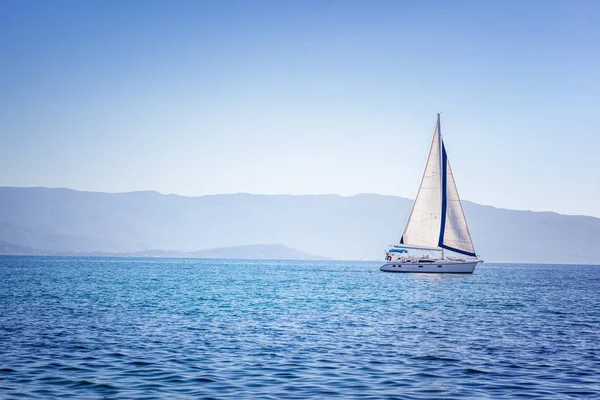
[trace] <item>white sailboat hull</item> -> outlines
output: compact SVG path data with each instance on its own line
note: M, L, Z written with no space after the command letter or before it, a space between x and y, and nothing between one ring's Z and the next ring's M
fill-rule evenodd
M423 263L415 262L406 263L398 262L388 262L379 269L384 272L411 273L441 273L464 274L472 274L480 261L459 261L439 260L432 263L430 262Z

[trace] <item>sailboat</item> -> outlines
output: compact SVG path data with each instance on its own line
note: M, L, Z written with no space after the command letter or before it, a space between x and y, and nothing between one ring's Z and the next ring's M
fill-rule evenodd
M386 252L386 263L379 269L384 272L443 273L456 273L471 274L482 260L476 255L441 134L440 114L438 112L436 125L424 174L407 223L399 244L389 246ZM457 255L446 255L445 251L451 252Z

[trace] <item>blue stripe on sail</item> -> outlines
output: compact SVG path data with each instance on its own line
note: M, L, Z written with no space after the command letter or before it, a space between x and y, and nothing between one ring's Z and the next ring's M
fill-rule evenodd
M446 220L447 202L447 156L444 144L442 139L442 185L441 189L442 193L441 221L440 230L440 234L438 244L439 247L444 247L443 243ZM438 132L439 135L439 129Z
M441 247L448 250L465 255L473 257L477 257L478 256L474 253L458 249L445 245L440 245L440 247Z

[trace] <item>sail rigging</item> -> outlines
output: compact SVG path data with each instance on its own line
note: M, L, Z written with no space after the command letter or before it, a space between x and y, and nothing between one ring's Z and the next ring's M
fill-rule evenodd
M418 192L413 205L409 219L401 239L400 244L445 249L469 256L476 257L475 252L454 179L441 134L440 116L439 113L434 133L427 163Z

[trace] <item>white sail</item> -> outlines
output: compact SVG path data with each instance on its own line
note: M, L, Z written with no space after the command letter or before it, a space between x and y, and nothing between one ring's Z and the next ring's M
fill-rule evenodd
M464 214L449 161L442 140L442 162L446 165L442 173L442 210L445 214L442 219L442 229L438 244L440 247L471 256L475 257L475 251Z
M439 122L436 126L428 159L420 187L414 202L409 219L400 243L410 245L430 247L438 247L441 223L441 168L441 161L440 146L441 140L439 132Z
M469 232L452 172L442 139L439 115L435 130L427 164L416 199L400 243L407 245L412 245L446 249L470 256L475 256L475 252Z

